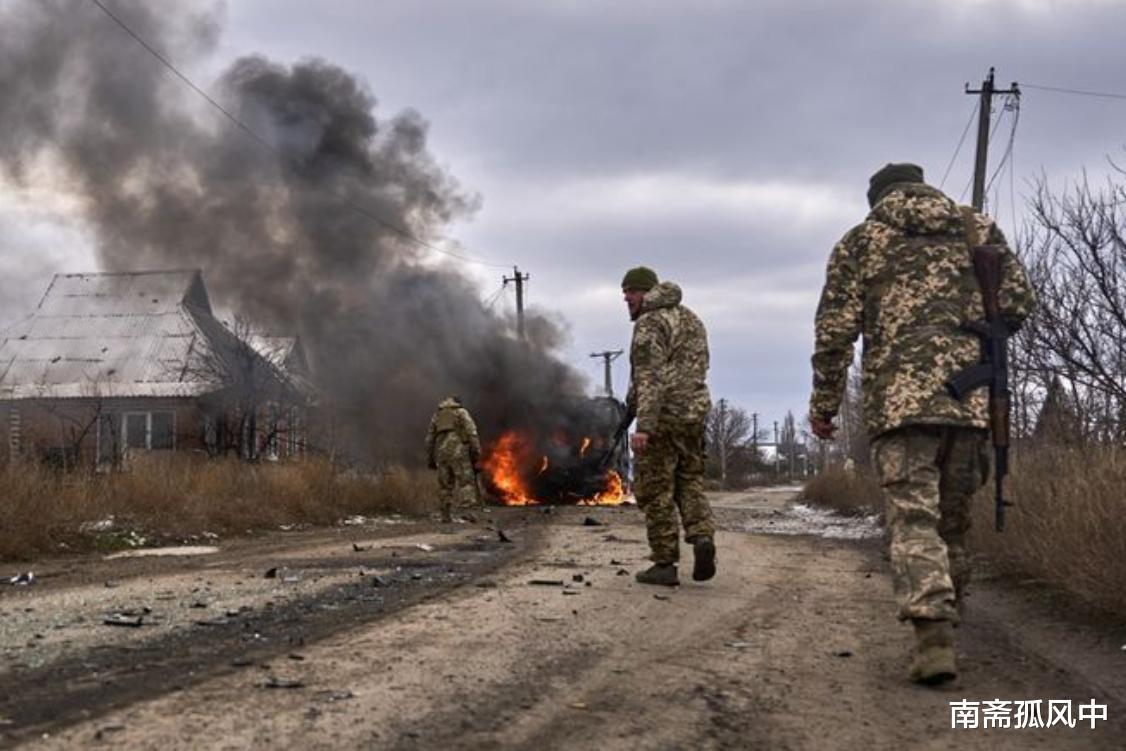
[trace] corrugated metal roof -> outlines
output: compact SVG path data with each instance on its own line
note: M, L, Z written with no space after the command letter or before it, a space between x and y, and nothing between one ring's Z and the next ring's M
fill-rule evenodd
M56 275L34 314L0 332L0 399L95 397L195 396L224 388L224 378L209 353L228 351L235 336L211 315L210 306L199 271Z

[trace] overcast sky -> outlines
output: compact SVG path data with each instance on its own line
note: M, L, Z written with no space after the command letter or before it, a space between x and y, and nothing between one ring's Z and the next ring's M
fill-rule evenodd
M1126 28L1126 2L1091 0L887 0L804 2L501 0L229 0L219 54L185 68L204 88L235 57L256 52L282 63L321 56L364 78L377 100L381 119L412 107L430 122L429 150L483 204L472 219L450 226L448 234L475 257L530 272L529 302L561 315L571 332L565 358L600 384L602 367L588 353L628 347L630 327L618 286L624 269L645 263L684 288L686 303L703 316L712 337L711 392L760 415L763 426L807 405L813 315L828 253L836 240L864 215L868 175L888 161L917 161L937 185L976 103L962 88L977 87L992 64L1001 88L1016 80L1024 86L1011 175L1004 171L991 209L1009 235L1030 180L1043 173L1058 188L1087 170L1099 180L1107 173L1107 155L1124 155L1126 100L1072 95L1031 88L1027 84L1126 94L1122 29ZM33 307L54 272L88 270L95 265L89 239L62 197L0 188L0 319L6 322ZM972 129L944 187L958 199L970 180ZM486 299L500 287L501 268L466 265ZM990 163L995 167L1008 137L1012 112L1003 112ZM615 369L615 388L622 393L629 368L622 359Z

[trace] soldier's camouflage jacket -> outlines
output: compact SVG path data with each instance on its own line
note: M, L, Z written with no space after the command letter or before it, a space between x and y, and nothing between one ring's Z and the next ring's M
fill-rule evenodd
M1009 249L1001 232L988 217L972 212L972 229L963 210L938 190L921 183L899 183L876 204L865 221L848 232L832 251L817 313L810 414L827 418L837 415L856 338L863 334L863 381L865 424L871 436L906 425L930 424L987 428L987 389L977 389L960 402L947 395L944 384L951 376L981 359L980 339L958 328L963 321L983 318L983 299L973 268L968 231L973 233L972 243L1004 245L1000 298L1001 314L1013 324L1020 324L1030 312L1035 299L1023 265Z
M430 423L426 438L426 449L429 462L434 465L437 457L436 447L445 442L455 440L465 449L471 462L475 463L480 460L481 448L477 428L468 411L456 399L448 398L440 403Z
M637 416L637 432L656 433L660 427L678 424L703 423L711 405L706 379L709 362L709 352L705 327L697 315L681 304L682 295L680 287L670 282L662 282L646 293L635 322L630 352L631 376L627 405Z

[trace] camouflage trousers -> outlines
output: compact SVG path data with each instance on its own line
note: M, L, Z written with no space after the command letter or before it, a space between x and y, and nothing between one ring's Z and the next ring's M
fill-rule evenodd
M932 426L909 426L880 435L872 442L872 457L885 497L893 584L901 619L958 620L956 597L965 593L971 574L966 538L971 525L971 503L973 495L986 481L989 469L986 432L978 429Z
M439 497L442 519L447 520L451 517L454 510L468 510L481 505L476 476L468 450L455 434L440 437L435 448L435 458L439 488Z
M683 524L686 541L690 543L699 537L715 535L715 529L711 508L704 495L703 482L705 465L704 424L692 424L664 429L650 436L646 449L635 457L634 472L634 492L638 505L645 515L652 560L660 565L679 561L679 527Z

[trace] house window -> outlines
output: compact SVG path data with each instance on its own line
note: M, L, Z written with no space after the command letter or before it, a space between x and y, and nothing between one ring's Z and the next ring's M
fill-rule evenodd
M174 450L174 413L170 411L148 411L146 412L128 412L123 415L122 424L123 444L128 449L159 450Z

